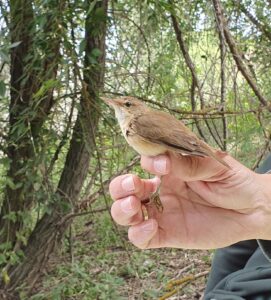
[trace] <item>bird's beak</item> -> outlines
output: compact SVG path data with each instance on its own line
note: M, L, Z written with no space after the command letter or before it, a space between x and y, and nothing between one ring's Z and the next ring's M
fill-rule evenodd
M112 107L115 107L119 105L119 103L115 100L117 99L108 98L104 97L100 97L106 104Z

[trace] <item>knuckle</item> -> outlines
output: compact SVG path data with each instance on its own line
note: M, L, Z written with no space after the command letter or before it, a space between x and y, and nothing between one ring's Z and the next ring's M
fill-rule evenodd
M114 219L117 223L118 219L119 214L117 213L118 209L117 204L118 203L114 202L111 207L111 215L113 219Z
M142 189L142 180L136 175L132 174L131 176L132 176L134 184L135 190L134 192L137 193L141 191Z
M141 161L140 159L141 167L145 170L151 171L152 164L153 158L145 156L141 156Z
M112 179L109 185L109 192L112 197L116 196L115 195L115 189L117 185L119 180L117 179L120 177L115 177L117 178Z

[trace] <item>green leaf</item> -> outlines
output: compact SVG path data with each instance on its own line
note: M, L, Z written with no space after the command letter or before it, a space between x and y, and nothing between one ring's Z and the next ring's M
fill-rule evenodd
M40 187L41 189L41 184L39 182L35 182L33 186L33 187L36 192L39 191Z
M44 13L43 15L41 15L37 16L37 23L39 24L40 28L44 28L44 27L46 24L48 20L48 19Z
M95 48L91 51L91 55L96 58L99 58L97 57L101 56L102 53L100 49L96 48Z
M0 96L4 97L6 92L6 86L4 82L4 81L1 80L0 83Z
M27 243L27 239L24 235L17 232L16 235L18 241L22 241L23 245L26 245Z
M80 42L79 49L79 54L81 54L85 51L86 45L86 40L84 39Z
M7 259L6 255L0 253L0 265L2 265L6 263Z
M5 49L0 49L0 57L2 58L2 62L9 62L9 55L7 50Z
M3 281L5 284L6 285L10 282L10 278L8 274L6 269L3 269L2 272L2 277Z
M16 185L10 177L6 177L6 182L7 186L13 190L16 190Z
M90 55L86 56L88 57L88 62L91 64L97 64L97 60L92 56Z
M16 212L12 211L10 212L3 217L4 219L12 221L14 223L15 223L17 219L16 214Z
M89 7L87 11L87 16L91 13L95 6L98 1L99 1L101 0L96 0L92 2Z
M10 254L9 260L12 265L18 263L20 259L20 258L17 254L16 252L12 251Z
M17 41L19 42L15 42L10 45L9 45L8 49L9 47L9 49L14 48L21 44L23 42L21 41Z
M49 90L54 88L58 86L59 86L59 82L58 80L50 79L46 81L45 81L40 88L34 95L33 98L39 98L45 95Z
M6 251L11 249L12 247L12 243L10 242L5 242L1 244L0 245L0 250L2 251L6 250Z

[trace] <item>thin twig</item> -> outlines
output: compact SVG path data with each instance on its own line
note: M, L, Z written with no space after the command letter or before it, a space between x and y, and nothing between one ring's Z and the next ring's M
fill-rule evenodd
M233 110L221 111L221 107L220 106L210 107L205 107L203 110L193 111L184 110L176 108L171 108L168 106L161 103L160 102L138 96L134 96L139 99L140 99L145 102L149 103L163 109L165 109L170 112L183 115L191 115L191 119L195 116L216 116L227 115L229 116L244 115L253 113L254 114L261 112L269 108L266 106L261 105L260 107L259 105L257 109L241 110L243 111ZM105 92L103 93L119 96L124 96L127 94L119 93Z
M77 206L75 209L75 211L79 211L84 210L88 207L99 198L102 194L102 188L101 186L98 190L82 200ZM131 168L137 164L139 160L139 156L137 155L132 159L128 165L127 165L122 169L114 175L114 177L123 174L127 173ZM109 178L104 180L101 184L102 185L104 190L108 190L109 184L112 179L112 177Z
M265 144L261 151L260 152L256 161L252 167L251 169L254 170L259 166L261 162L268 150L270 150L270 137L269 140L266 140Z
M165 300L169 298L180 291L183 287L193 281L197 280L197 279L208 275L210 271L209 270L205 271L204 271L195 275L189 275L177 280L173 280L169 282L166 286L166 289L169 291L161 297L160 296L159 300Z
M221 111L224 112L225 110L226 103L225 99L226 93L226 84L225 71L225 67L226 49L224 32L222 27L218 19L216 18L217 29L219 37L220 60L220 74L221 86L220 95ZM226 151L227 149L227 139L228 135L227 128L227 120L224 113L222 115L223 139L222 144L222 150Z
M258 30L259 30L267 37L270 42L271 40L271 29L267 24L263 24L252 15L251 13L240 0L238 0L235 2L239 5L240 9L246 16L255 26Z
M191 88L191 104L193 112L196 108L195 91L196 87L198 92L201 104L201 110L204 106L204 103L200 85L196 74L194 65L189 54L184 41L183 34L180 28L176 17L174 11L170 13L170 16L175 33L178 44L185 60L187 66L190 71L192 79ZM203 140L207 141L207 140L201 128L197 119L195 119L195 123L199 133ZM169 0L169 4L173 5L171 0Z
M216 17L220 25L223 29L224 35L234 60L235 60L238 69L246 80L249 85L254 92L257 97L262 105L264 105L271 113L271 108L270 103L263 95L254 81L252 76L247 66L242 58L241 52L239 51L233 38L228 28L226 19L225 18L223 12L222 6L220 0L212 0Z
M172 22L173 26L180 49L184 57L186 64L190 71L192 77L191 92L191 98L192 110L195 110L196 106L195 99L195 90L197 87L198 96L199 94L200 104L200 109L204 109L205 106L204 99L202 91L202 87L197 76L195 68L184 41L183 34L179 25L174 11L173 6L172 0L168 0L168 1L172 6L170 15ZM221 148L224 146L219 142L220 138L217 138L217 137L214 133L208 121L203 116L203 119L208 129L210 134L218 146ZM195 119L195 123L199 132L200 136L206 141L206 137L204 136L203 132L200 127L197 119Z
M145 34L141 26L137 25L134 20L133 20L126 15L124 15L123 12L120 16L125 19L132 23L138 30L142 36L145 44L146 45L147 53L148 66L147 67L147 88L146 90L148 91L150 86L151 72L151 53L149 44ZM136 72L139 74L140 74L140 72Z
M62 218L61 223L65 223L66 222L72 218L79 216L85 215L91 213L89 212L83 212L100 197L103 195L105 195L108 190L109 184L113 177L111 177L101 182L100 187L97 191L85 198L76 205L72 213L71 213L67 215ZM130 163L114 175L114 177L123 174L127 173L133 166L137 164L139 160L139 156L137 155L132 159Z

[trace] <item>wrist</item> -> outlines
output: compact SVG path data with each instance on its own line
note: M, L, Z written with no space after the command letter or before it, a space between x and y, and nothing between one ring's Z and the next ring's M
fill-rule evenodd
M258 208L258 210L257 214L259 214L258 223L258 230L259 232L257 234L256 239L260 239L271 240L271 174L256 174L256 182L258 183L259 191L261 191L257 194L259 195L256 199L256 204Z

